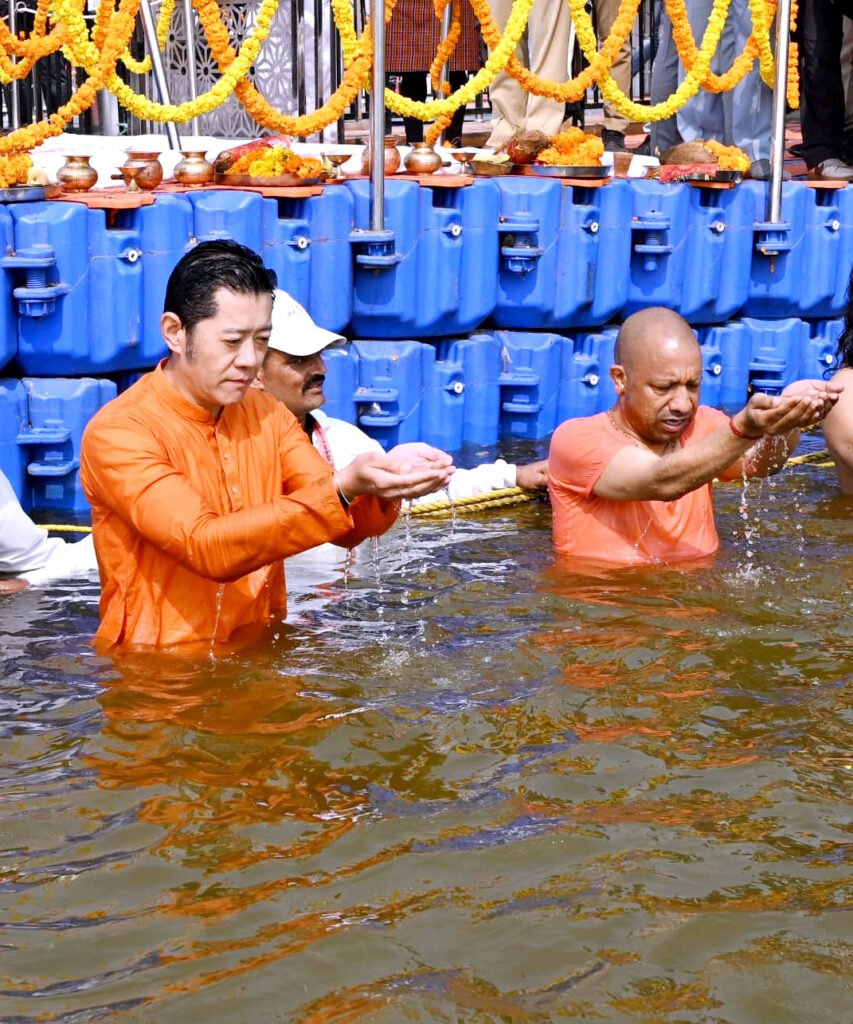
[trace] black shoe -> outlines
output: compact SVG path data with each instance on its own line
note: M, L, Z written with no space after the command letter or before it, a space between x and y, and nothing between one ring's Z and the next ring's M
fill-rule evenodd
M621 152L626 151L625 138L624 134L618 131L605 129L602 132L602 140L604 144L604 150L607 152Z
M646 156L651 156L651 143L650 136L649 134L640 145L634 148L633 153L637 155Z
M794 158L803 158L804 154L804 147L803 143L796 143L788 147L788 151Z

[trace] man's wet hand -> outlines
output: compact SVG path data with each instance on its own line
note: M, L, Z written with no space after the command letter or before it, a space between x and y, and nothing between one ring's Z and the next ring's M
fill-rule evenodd
M422 443L412 443L397 446L388 453L366 453L359 456L348 466L336 472L338 484L346 496L351 499L364 493L388 500L415 498L446 486L454 470L452 458L444 452Z
M779 396L772 396L761 393L754 394L747 405L737 417L742 417L742 429L747 433L778 435L817 424L825 417L835 404L843 388L829 381L805 380L790 386Z

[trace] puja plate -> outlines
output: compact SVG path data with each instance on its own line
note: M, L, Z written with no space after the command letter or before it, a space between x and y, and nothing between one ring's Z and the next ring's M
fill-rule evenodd
M9 203L39 201L45 198L45 186L28 186L16 186L0 189L0 203Z
M742 179L742 173L734 170L719 170L713 173L700 173L687 175L679 180L689 183L739 183Z
M475 160L471 160L464 164L465 168L473 175L486 177L501 176L514 172L518 169L516 165L510 161L498 162Z
M522 173L530 175L559 178L584 179L582 178L599 179L610 176L611 168L607 166L579 166L532 164L522 167Z
M309 186L325 183L330 178L330 173L305 178L293 173L284 174L275 176L254 176L250 175L221 173L217 172L214 178L215 184L239 187L286 187Z

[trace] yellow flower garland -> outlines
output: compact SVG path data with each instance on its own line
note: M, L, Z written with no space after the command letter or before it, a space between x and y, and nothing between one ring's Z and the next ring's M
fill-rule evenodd
M169 30L174 13L176 0L163 0L160 7L156 27L156 32L159 51L164 52L167 44ZM144 58L138 60L131 55L129 51L125 51L121 59L126 68L133 73L140 74L145 74L150 72L152 68L152 62L150 54L146 54Z
M710 70L702 85L705 90L717 94L729 91L741 82L752 69L759 54L759 49L754 29L741 54L736 57L728 71L719 75ZM695 40L688 18L684 0L665 0L665 5L672 24L673 38L679 57L686 71L690 70L696 58L697 49Z
M221 105L233 92L238 82L244 77L255 62L263 43L268 36L273 18L281 0L264 0L257 15L255 29L218 81L205 94L179 105L157 103L135 92L113 72L107 80L106 85L124 107L143 120L184 123ZM66 48L76 63L88 71L97 63L97 48L89 41L82 15L74 10L73 0L54 0L55 9L69 27L71 38ZM220 24L218 4L213 0L199 0L194 4L199 9L209 3L214 6Z
M291 117L278 111L257 91L248 78L241 79L235 90L238 98L256 122L271 130L301 137L314 134L340 118L362 88L372 63L372 37L369 22L358 42L358 53L347 68L339 88L320 110L301 117ZM210 49L221 70L229 68L234 58L234 53L227 31L222 23L216 0L194 0Z
M430 121L453 112L461 106L466 105L489 86L500 71L505 69L524 32L534 0L515 0L501 40L491 52L484 66L466 83L446 98L425 102L411 100L396 93L389 89L385 89L385 106L404 117L415 117L424 121Z
M550 82L542 79L528 69L513 55L510 59L505 70L528 92L551 99L557 102L571 103L583 98L588 90L594 86L612 65L630 33L638 12L641 0L622 0L618 14L612 26L611 32L601 49L578 76L563 83ZM500 29L492 17L488 0L471 0L475 15L480 23L481 34L490 48L494 49L500 39Z
M32 31L26 39L17 39L10 31L4 21L0 18L0 83L9 85L12 81L24 79L31 71L36 62L60 49L65 37L64 26L60 25L51 30L50 34L44 35L50 6L50 0L38 0ZM22 58L15 64L10 58L10 54Z
M799 59L799 50L797 42L791 41L789 47L786 92L787 103L793 109L797 109L800 104ZM792 37L796 29L798 13L798 7L797 0L792 0L790 15L789 29Z
M93 104L108 75L112 73L121 52L126 48L133 33L140 0L120 0L119 9L115 12L110 0L101 0L102 5L107 8L110 14L105 44L98 63L92 70L91 75L60 108L45 121L15 130L8 135L0 138L0 156L28 152L49 138L61 134L73 118L82 113ZM68 26L69 36L80 31L79 26L72 27ZM83 22L82 32L89 39Z
M708 72L711 60L718 47L731 0L714 0L712 9L701 44L692 67L687 73L675 92L666 100L650 107L632 102L619 88L607 71L602 77L599 86L603 97L622 115L636 121L654 121L669 118L696 94ZM591 63L596 53L596 39L591 20L586 10L584 0L569 0L573 19L582 50Z

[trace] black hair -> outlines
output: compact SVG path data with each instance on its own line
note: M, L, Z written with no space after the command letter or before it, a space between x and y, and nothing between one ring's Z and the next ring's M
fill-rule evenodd
M843 367L853 367L853 274L852 272L848 287L847 304L844 320L844 328L839 339L834 369L839 369Z
M238 294L257 295L272 294L277 284L276 272L266 267L257 253L245 246L230 240L203 241L181 258L170 275L166 289L164 312L171 312L180 319L182 325L189 335L200 321L214 317L217 313L216 292L222 288Z

